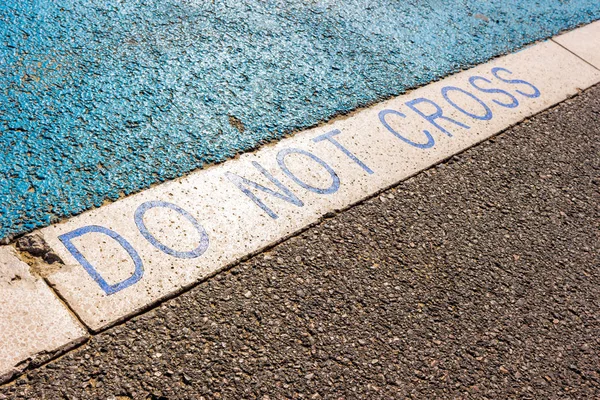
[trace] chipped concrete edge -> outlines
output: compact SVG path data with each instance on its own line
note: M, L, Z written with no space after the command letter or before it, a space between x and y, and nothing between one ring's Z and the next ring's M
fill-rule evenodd
M86 343L90 338L89 333L55 349L41 351L21 361L11 369L0 374L0 385L4 385L9 384L27 372L40 367L64 355L74 349Z

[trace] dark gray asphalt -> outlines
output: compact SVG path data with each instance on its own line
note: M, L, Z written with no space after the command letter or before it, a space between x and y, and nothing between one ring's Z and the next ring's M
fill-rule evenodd
M315 227L205 283L153 311L103 333L79 349L0 389L0 398L138 399L265 399L302 398L316 399L497 398L600 398L600 85L471 150Z

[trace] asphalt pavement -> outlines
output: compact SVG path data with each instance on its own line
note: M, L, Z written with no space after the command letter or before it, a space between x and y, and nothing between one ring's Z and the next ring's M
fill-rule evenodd
M1 388L0 399L279 399L518 398L531 399L600 398L600 143L600 86L595 87L517 126L346 211L330 216L314 227L210 279L153 310L93 337L87 344Z

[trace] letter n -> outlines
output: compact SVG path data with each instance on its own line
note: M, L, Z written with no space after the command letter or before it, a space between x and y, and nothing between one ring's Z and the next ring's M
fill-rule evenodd
M277 219L278 215L270 208L247 187L250 187L256 189L282 200L286 201L299 207L303 207L304 203L292 192L257 162L252 162L253 166L275 185L281 192L276 191L240 176L234 174L230 172L226 172L226 177L234 184L259 207L273 219Z

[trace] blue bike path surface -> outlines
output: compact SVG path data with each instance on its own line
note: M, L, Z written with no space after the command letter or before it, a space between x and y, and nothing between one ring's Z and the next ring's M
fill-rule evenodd
M351 0L347 1L195 0L4 0L0 6L0 231L0 239L24 233L121 197L210 164L222 161L303 128L310 127L333 116L385 99L568 29L600 18L600 3L596 0L485 1L481 0L443 1L433 0L393 1Z

